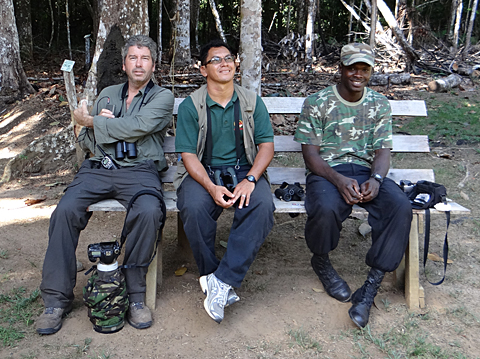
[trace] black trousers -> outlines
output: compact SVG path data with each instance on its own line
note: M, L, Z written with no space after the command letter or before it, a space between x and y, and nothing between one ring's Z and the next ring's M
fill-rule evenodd
M140 165L112 170L107 170L102 167L96 168L98 163L86 159L72 182L67 188L64 195L58 204L50 219L49 236L49 242L43 266L42 279L40 290L46 307L59 307L63 308L69 305L74 299L73 290L76 283L76 250L80 233L86 226L92 214L86 211L88 206L101 200L109 198L117 199L126 208L133 195L142 190L148 189L156 191L161 195L161 184L156 167L152 161L148 161ZM162 213L160 202L156 196L144 195L137 198L130 211L126 222L130 231L124 248L121 250L125 252L124 264L146 264L152 256L157 236L157 232L161 225ZM129 299L135 302L145 300L146 283L145 279L147 268L124 269Z
M182 183L177 192L178 198L177 206L180 211L180 215L184 225L184 229L192 249L201 276L215 272L215 276L231 286L239 287L265 239L273 226L273 213L275 209L269 185L267 181L263 176L259 179L251 196L249 206L238 209L235 204L235 212L232 226L230 231L226 253L221 260L215 256L215 242L217 223L217 219L223 211L222 207L218 206L208 192L197 182L192 177L187 176ZM238 183L244 179L249 169L237 173Z
M368 222L372 229L372 245L366 256L366 265L388 272L395 270L402 260L408 242L412 216L412 211L410 203L398 185L391 179L385 178L379 190L378 196L369 202L357 204L368 211ZM350 214L353 207L347 204L335 186L327 180L311 173L307 178L305 207L308 215L305 231L306 242L313 254L326 254L335 249L338 245L342 223ZM360 185L370 178L370 169L363 166L352 164L334 166L335 170L345 176L356 179Z

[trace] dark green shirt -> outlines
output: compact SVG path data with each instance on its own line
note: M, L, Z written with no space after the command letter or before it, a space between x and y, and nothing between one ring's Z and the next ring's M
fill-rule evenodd
M212 100L207 93L206 102L211 111L212 133L213 145L211 166L228 166L237 164L237 159L235 143L234 120L234 101L238 98L235 91L233 97L225 108ZM178 116L175 141L176 151L179 153L184 152L196 154L199 128L198 123L198 114L191 98L187 97L180 105L178 109ZM268 142L273 142L273 130L270 121L269 115L265 105L258 95L253 117L255 125L254 138L256 145ZM243 141L243 123L240 117L241 145L242 153L240 165L247 165L248 161L246 160Z

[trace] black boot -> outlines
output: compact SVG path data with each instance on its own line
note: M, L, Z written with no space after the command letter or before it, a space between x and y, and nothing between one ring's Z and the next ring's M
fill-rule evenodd
M316 255L314 254L311 260L311 263L314 271L317 275L322 283L327 293L332 297L342 302L348 302L351 296L351 291L348 285L338 274L332 266L329 258L328 254L320 255Z
M363 286L356 291L352 296L351 303L352 301L352 306L349 310L349 315L352 320L358 327L363 328L368 324L370 310L385 274L386 273L378 269L372 268L371 269Z

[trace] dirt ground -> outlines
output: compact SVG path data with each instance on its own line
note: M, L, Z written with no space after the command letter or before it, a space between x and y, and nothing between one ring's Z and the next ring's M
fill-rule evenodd
M0 358L330 358L480 358L480 312L477 305L480 292L480 244L478 240L480 229L478 196L479 192L480 153L478 145L450 147L435 147L430 154L394 156L393 166L409 168L435 168L438 182L446 184L448 196L472 210L470 215L453 217L449 232L450 258L453 262L448 267L446 282L439 286L429 285L421 269L421 283L425 288L426 308L410 311L406 306L403 291L394 286L391 274L386 277L371 313L369 330L358 331L347 315L350 304L341 304L328 296L310 266L310 255L303 236L305 216L275 215L275 226L262 247L241 288L237 290L242 301L226 309L225 320L219 325L209 318L203 308L203 296L198 283L198 273L194 260L177 248L175 214L168 214L163 241L163 284L158 291L153 327L145 330L136 330L128 325L116 334L104 335L94 332L80 295L88 277L78 272L74 309L64 322L62 330L54 335L41 337L36 334L33 325L26 327L24 339L9 347L0 346ZM74 173L74 167L68 162L44 167L42 171L20 175L0 187L0 293L9 293L15 288L24 287L29 294L39 286L44 255L47 246L49 217ZM10 158L34 139L68 125L67 106L51 105L59 102L58 97L51 100L33 96L28 100L9 106L0 119L0 174ZM350 219L345 222L340 245L332 254L332 263L354 291L361 286L368 271L364 258L370 242L369 234L365 238L357 231L362 219ZM85 266L89 266L86 250L88 244L120 237L124 213L94 213L86 229L82 232L77 256ZM445 230L445 218L438 216L432 220L431 251L440 254ZM219 242L227 240L232 213L227 210L220 218L217 236L219 256L224 249ZM430 263L431 281L441 279L442 266ZM420 98L421 94L412 89L403 97ZM176 276L174 271L183 266L188 270L183 276ZM28 199L45 199L39 203L29 206L24 203ZM468 96L479 96L477 91Z

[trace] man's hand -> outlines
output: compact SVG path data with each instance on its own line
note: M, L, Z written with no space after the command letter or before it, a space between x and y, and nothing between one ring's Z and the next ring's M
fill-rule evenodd
M89 113L87 107L87 102L84 100L82 100L79 107L75 110L74 111L74 117L76 121L79 125L91 128L93 128L93 116L89 115ZM102 109L100 113L97 115L102 116L109 118L115 118L115 117L111 111L106 109Z
M335 185L347 204L352 205L363 201L363 195L357 181L354 179L339 175L337 179L334 184Z
M380 183L376 180L373 178L370 178L361 185L361 190L362 198L360 202L364 203L372 200L377 197L378 193L379 193Z
M226 187L222 186L216 185L212 183L213 186L208 190L209 193L212 197L217 205L225 209L231 207L235 202L235 197L233 193L229 191ZM224 196L228 197L230 199L227 201L225 201Z
M243 206L248 207L250 200L251 193L253 192L255 188L255 183L251 182L246 179L244 179L236 186L234 192L233 191L234 198L230 200L234 203L240 198L240 202L239 203L238 208L242 210Z

